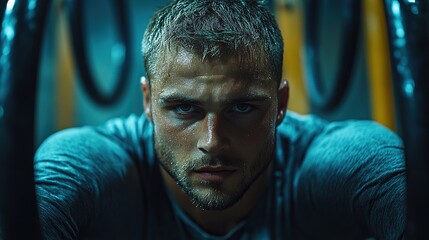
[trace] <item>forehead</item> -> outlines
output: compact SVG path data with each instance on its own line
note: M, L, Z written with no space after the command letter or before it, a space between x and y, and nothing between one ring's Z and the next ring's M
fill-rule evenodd
M155 85L163 85L166 83L173 83L182 79L189 79L210 77L211 78L222 77L226 79L233 79L236 83L258 85L275 84L274 76L271 74L263 60L254 60L250 57L243 56L238 54L227 54L217 57L206 57L204 58L199 54L180 48L177 50L167 51L159 58L155 73L151 82Z
M162 72L156 78L151 80L151 88L152 98L156 101L163 99L191 99L209 105L220 103L223 104L231 101L234 99L275 99L277 92L277 83L263 71L258 70L256 66L251 66L244 64L235 56L226 56L218 58L206 59L202 59L198 54L194 54L188 51L182 50L167 57L165 63L157 69Z

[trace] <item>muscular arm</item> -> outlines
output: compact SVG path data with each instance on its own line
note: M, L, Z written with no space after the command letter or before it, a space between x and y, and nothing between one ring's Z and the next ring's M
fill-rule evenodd
M405 204L406 198L404 154L402 144L396 135L374 123L364 122L331 123L312 143L306 155L302 166L295 180L297 219L302 230L308 236L319 239L359 239L370 236L379 239L400 239L404 231L405 225Z
M35 172L36 190L44 239L84 239L89 238L106 239L138 237L141 223L142 209L142 198L137 171L130 158L129 154L117 143L111 139L104 137L98 132L91 128L82 128L64 131L51 137L39 149L35 158Z

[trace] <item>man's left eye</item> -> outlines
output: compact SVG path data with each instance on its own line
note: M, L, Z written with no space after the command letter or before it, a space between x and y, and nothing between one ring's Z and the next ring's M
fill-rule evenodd
M252 106L248 104L237 104L233 106L231 110L238 113L247 113L253 110L253 106Z

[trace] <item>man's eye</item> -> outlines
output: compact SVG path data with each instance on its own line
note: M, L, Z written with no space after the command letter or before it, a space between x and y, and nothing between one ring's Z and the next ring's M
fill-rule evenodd
M175 111L180 114L192 113L197 111L197 110L194 106L187 104L180 104L175 107Z
M253 106L252 106L248 104L237 104L232 107L232 111L239 113L247 113L252 111L253 110Z

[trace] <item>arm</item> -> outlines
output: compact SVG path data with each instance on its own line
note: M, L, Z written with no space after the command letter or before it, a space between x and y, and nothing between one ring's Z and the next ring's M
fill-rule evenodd
M35 173L36 191L43 234L45 239L82 239L89 238L106 239L127 236L139 236L139 227L142 211L142 195L137 171L127 152L117 143L90 128L78 128L64 131L54 135L44 142L37 152L35 158Z
M348 239L357 237L375 237L379 239L400 239L405 229L405 207L406 196L404 155L401 141L397 136L388 130L374 123L360 121L352 122L332 123L316 138L307 151L301 170L296 179L296 205L298 220L308 234L317 237L325 236L334 239Z

